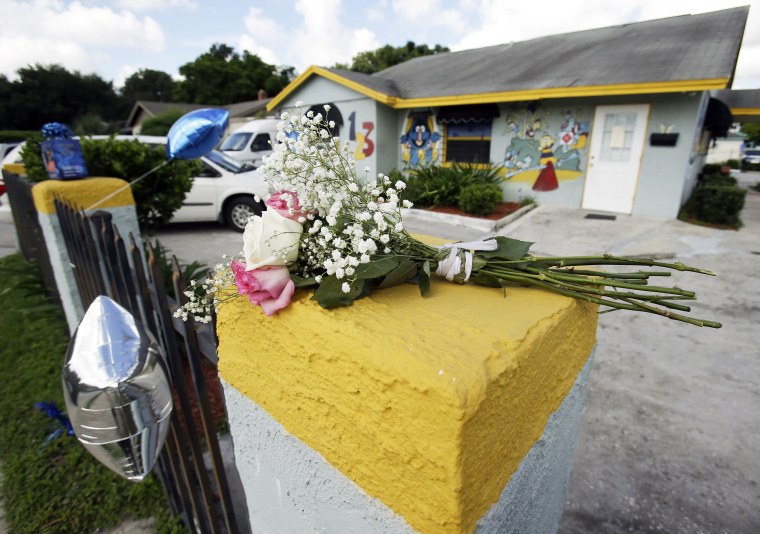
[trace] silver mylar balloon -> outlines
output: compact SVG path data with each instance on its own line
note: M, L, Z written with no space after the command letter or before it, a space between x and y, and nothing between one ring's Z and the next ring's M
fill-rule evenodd
M69 345L62 375L65 400L70 420L78 438L92 455L109 468L129 480L140 481L149 473L157 458L168 431L172 406L172 395L164 360L160 347L151 334L126 310L108 297L99 296L92 303L78 327Z

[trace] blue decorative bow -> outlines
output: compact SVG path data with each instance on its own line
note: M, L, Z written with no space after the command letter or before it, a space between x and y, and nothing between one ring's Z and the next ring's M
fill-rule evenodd
M49 140L64 140L72 138L72 132L70 128L64 124L56 122L52 122L44 125L41 129L42 135Z

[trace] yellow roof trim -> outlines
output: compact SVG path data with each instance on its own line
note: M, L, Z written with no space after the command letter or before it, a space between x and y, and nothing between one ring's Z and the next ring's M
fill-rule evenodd
M292 93L313 74L319 75L325 78L389 106L396 107L395 102L400 99L373 90L361 84L348 79L341 76L324 68L312 65L303 73L294 80L266 105L269 112L276 107Z
M532 89L526 90L485 93L439 97L430 97L410 99L398 99L395 108L411 108L415 107L460 105L535 100L539 99L638 94L712 90L726 88L728 78L712 79L622 84Z
M732 115L760 115L760 108L730 108Z
M372 90L357 82L348 79L321 67L311 66L284 89L267 106L267 110L272 110L299 87L310 75L316 74L396 109L491 103L557 98L561 98L679 92L714 90L725 89L729 82L729 78L720 78L676 81L661 81L637 83L530 89L525 90L413 98L406 99L391 96Z

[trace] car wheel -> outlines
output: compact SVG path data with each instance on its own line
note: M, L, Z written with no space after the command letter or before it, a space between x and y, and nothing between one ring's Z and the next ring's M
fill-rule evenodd
M262 206L251 197L235 197L229 201L225 209L225 219L228 225L233 229L239 232L243 232L250 217L256 215L260 215L262 211Z

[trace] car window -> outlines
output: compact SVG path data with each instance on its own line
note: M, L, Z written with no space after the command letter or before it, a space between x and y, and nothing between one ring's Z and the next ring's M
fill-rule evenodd
M760 150L746 150L745 153L745 155L752 156L760 156Z
M238 151L243 150L246 146L252 134L250 133L234 133L224 141L220 148L220 150Z
M232 158L217 150L213 150L204 156L205 157L225 170L236 174L252 170L252 167L246 163L242 163Z
M251 151L262 151L271 150L271 139L269 133L260 133L255 137L253 142L251 146Z

